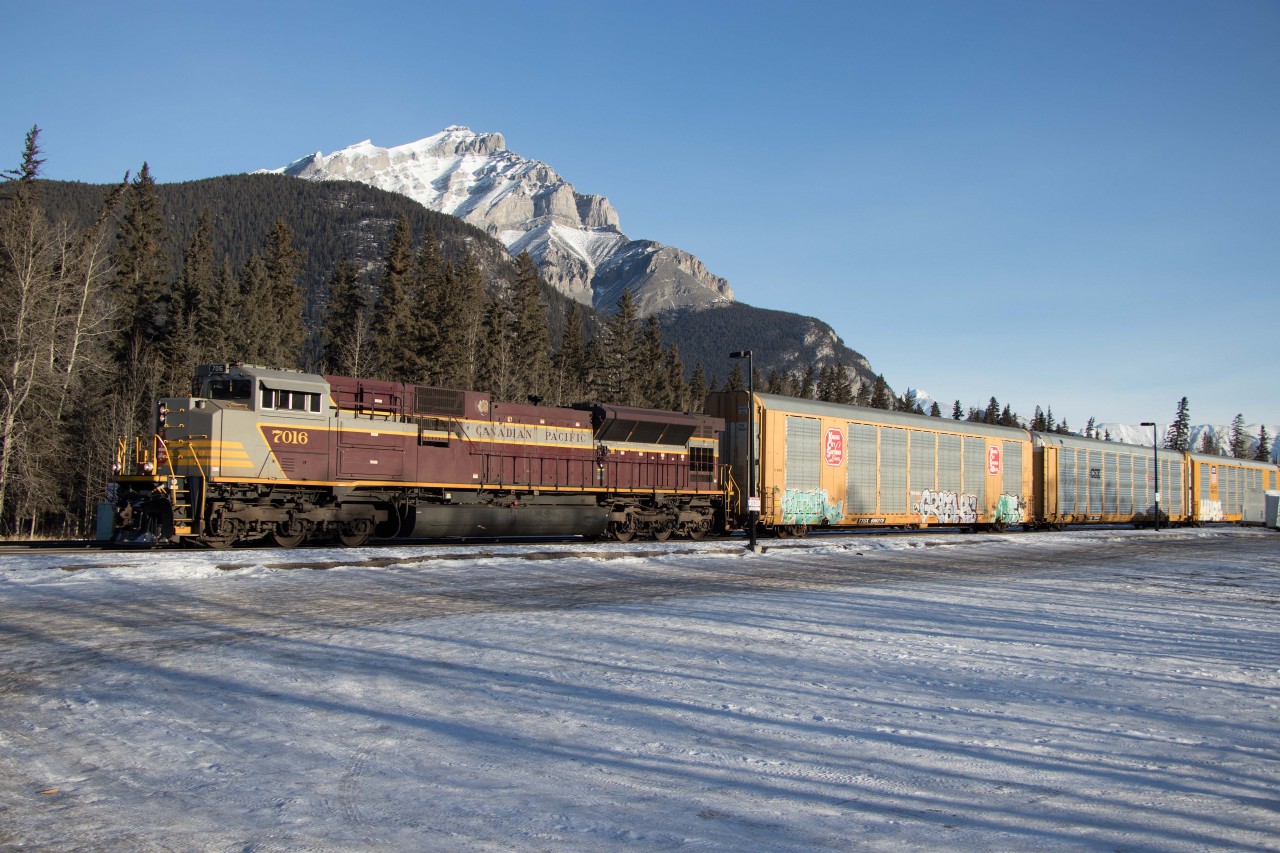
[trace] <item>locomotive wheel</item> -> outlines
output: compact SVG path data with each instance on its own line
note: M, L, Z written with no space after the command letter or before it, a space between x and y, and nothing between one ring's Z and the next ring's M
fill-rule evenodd
M628 514L623 522L614 522L609 525L609 532L618 542L628 542L635 538L637 531L637 527L634 517Z
M269 535L276 545L282 548L294 548L301 544L306 538L306 532L304 531L292 534L284 534L278 531L274 531Z
M363 545L369 540L371 533L370 524L364 520L342 525L338 537L339 541L346 547L358 547Z
M700 525L690 526L688 530L688 535L691 540L696 541L703 539L707 532L706 528Z
M656 541L663 542L668 540L672 534L672 528L669 524L663 523L654 529L653 533L653 537Z

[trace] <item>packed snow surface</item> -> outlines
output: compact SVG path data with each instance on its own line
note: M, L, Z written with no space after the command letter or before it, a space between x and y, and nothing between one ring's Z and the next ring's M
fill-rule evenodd
M1280 851L1280 537L1271 531L1228 528L1196 531L1091 531L1056 534L855 536L774 542L760 555L733 541L631 546L578 544L57 554L0 558L0 849L268 851L433 850L841 850Z

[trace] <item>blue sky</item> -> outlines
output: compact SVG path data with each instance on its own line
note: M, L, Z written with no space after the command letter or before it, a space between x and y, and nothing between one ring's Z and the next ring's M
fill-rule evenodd
M0 60L0 164L16 165L27 128L40 124L48 177L106 183L147 161L159 181L173 182L279 166L314 150L329 152L367 138L389 147L428 136L453 123L504 134L512 151L550 164L581 191L610 197L628 234L685 248L730 282L741 302L822 317L898 389L917 386L943 400L983 406L991 395L1027 416L1038 403L1080 428L1090 415L1104 421L1170 420L1180 396L1189 396L1194 422L1280 422L1280 48L1280 4L1271 0L1212 2L673 2L305 3L22 3L0 0L8 36Z

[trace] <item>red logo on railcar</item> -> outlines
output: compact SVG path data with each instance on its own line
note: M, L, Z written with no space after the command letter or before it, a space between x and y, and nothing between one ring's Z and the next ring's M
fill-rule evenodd
M993 475L999 475L1001 472L1001 449L999 445L991 445L988 451L988 474Z
M838 428L827 428L824 446L824 453L826 464L834 466L842 463L844 459L844 435L842 430Z

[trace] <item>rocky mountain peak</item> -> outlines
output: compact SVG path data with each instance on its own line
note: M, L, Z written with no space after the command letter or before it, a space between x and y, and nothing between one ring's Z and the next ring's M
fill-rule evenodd
M549 165L511 153L501 133L478 133L457 124L427 138L391 148L378 147L369 139L327 155L317 152L273 171L311 180L351 180L405 195L431 209L456 216L500 239L514 255L528 250L549 283L573 299L611 312L623 289L630 290L642 314L669 309L732 303L733 294L728 282L709 273L700 260L685 251L642 240L634 241L622 233L618 214L606 197L580 193Z

